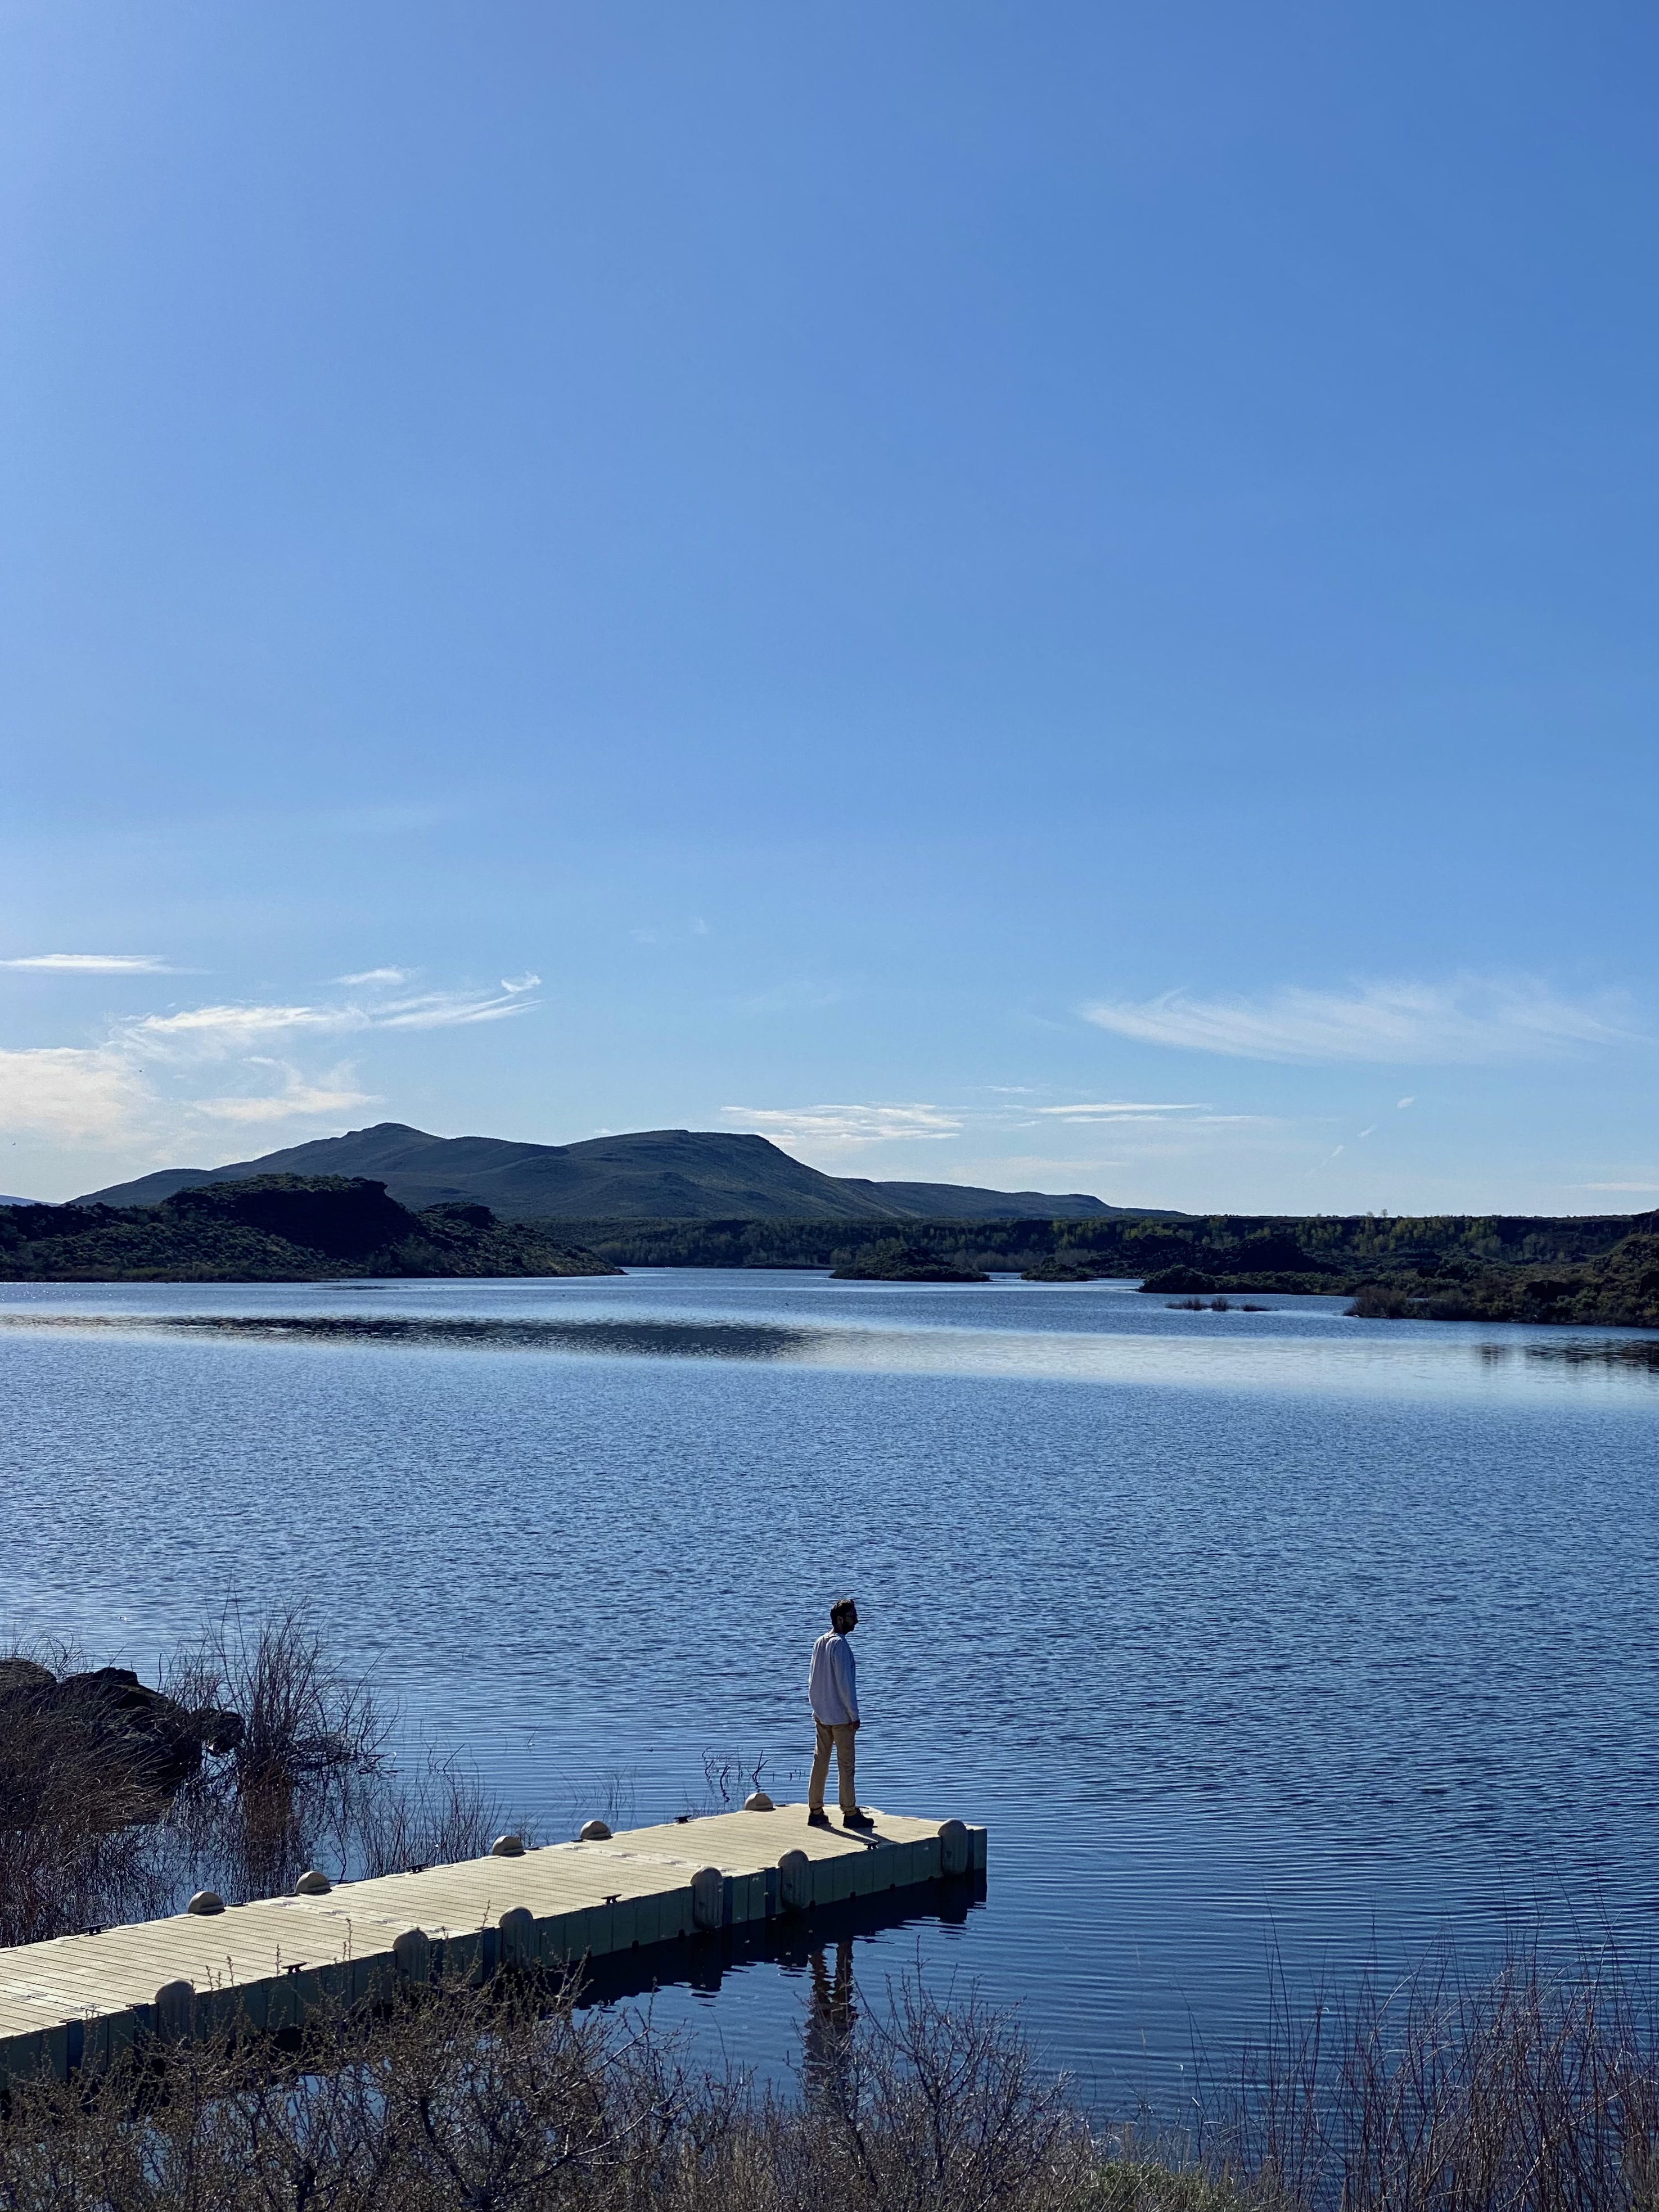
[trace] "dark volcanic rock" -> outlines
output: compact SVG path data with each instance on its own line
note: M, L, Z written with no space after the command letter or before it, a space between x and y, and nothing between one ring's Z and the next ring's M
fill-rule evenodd
M0 1208L0 1279L106 1280L313 1280L352 1275L402 1278L567 1276L620 1273L615 1265L522 1222L500 1222L486 1206L462 1201L416 1213L396 1202L377 1180L274 1176L187 1187L152 1207L117 1211L103 1206Z
M246 1182L209 1185L180 1191L164 1202L164 1210L182 1220L201 1219L234 1223L336 1260L363 1260L418 1230L418 1220L387 1194L383 1183L365 1180L305 1185L294 1179L272 1177Z
M68 1796L110 1807L112 1819L134 1819L155 1811L200 1770L205 1749L223 1754L238 1747L244 1726L239 1715L209 1708L193 1711L142 1682L131 1669L107 1668L60 1678L33 1661L15 1658L0 1662L0 1791L7 1825L25 1825L57 1813Z

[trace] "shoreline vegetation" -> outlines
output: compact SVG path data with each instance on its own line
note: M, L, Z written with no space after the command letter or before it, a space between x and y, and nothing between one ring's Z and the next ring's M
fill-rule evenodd
M698 2062L686 2035L657 2027L649 2008L587 2006L579 1975L553 1984L507 1967L481 1987L441 1979L382 2004L320 2016L301 2034L141 2044L104 2073L17 2083L0 2106L0 2203L11 2212L1650 2212L1659 2185L1659 2083L1649 1979L1638 1965L1604 1953L1550 1966L1522 1943L1483 1982L1433 1966L1382 1990L1298 2006L1286 1996L1226 2082L1205 2078L1183 2132L1100 2121L1079 2109L1070 2081L1048 2070L1016 2017L953 1984L942 1996L915 1969L874 1996L853 1978L848 1950L815 1961L787 2091Z
M970 1282L1009 1271L1038 1284L1135 1279L1152 1294L1341 1295L1358 1317L1590 1323L1605 1327L1659 1328L1659 1212L1646 1214L1577 1217L1253 1217L1065 1218L907 1224L899 1240L890 1227L768 1221L617 1223L580 1221L565 1224L592 1252L627 1267L828 1267L837 1279Z
M1650 1949L1624 1950L1606 1929L1561 1952L1516 1925L1496 1960L1468 1975L1449 1952L1402 1974L1304 1993L1271 1967L1263 2026L1224 2061L1199 2047L1187 2118L1174 2133L1147 2112L1126 2126L1085 2110L1070 2080L1048 2070L1016 2016L953 1979L940 1994L915 1967L874 1994L858 1984L845 1933L801 1931L811 1970L788 2087L701 2063L685 2034L658 2029L648 2004L605 2002L582 1979L502 1968L486 1982L438 1976L380 2003L334 2010L273 2037L241 2027L199 2041L147 2038L105 2069L14 2081L0 2100L0 2207L6 2212L1649 2212L1659 2200L1659 2001ZM177 1887L210 1873L226 1897L277 1894L310 1863L367 1872L480 1855L501 1809L453 1788L447 1812L398 1784L386 1763L390 1717L369 1685L337 1668L301 1612L249 1625L232 1608L166 1665L164 1703L214 1723L199 1756L153 1772L154 1726L123 1736L123 1718L162 1696L106 1668L76 1674L61 1650L0 1656L0 1771L30 1786L0 1800L0 1941L12 1943L177 1908Z
M308 1614L298 1607L251 1623L232 1607L161 1663L158 1686L148 1687L127 1669L79 1669L72 1649L47 1642L0 1651L0 1947L178 1912L195 1890L210 1888L231 1903L285 1893L311 1864L367 1875L483 1854L506 1817L458 1763L428 1758L404 1771L390 1752L395 1718L369 1682L334 1662Z
M1563 1217L1073 1217L906 1222L758 1218L501 1220L483 1204L449 1202L413 1212L370 1178L275 1176L193 1186L149 1206L0 1206L0 1281L313 1281L349 1278L593 1276L659 1267L758 1269L824 1268L842 1280L975 1284L1012 1271L1036 1284L1134 1279L1152 1295L1319 1295L1347 1297L1355 1316L1659 1328L1659 1214Z

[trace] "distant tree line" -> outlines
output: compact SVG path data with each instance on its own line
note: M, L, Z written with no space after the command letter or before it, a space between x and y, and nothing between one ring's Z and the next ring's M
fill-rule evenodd
M1361 1316L1579 1322L1659 1328L1659 1214L1572 1217L1207 1216L1177 1219L1111 1217L918 1222L819 1220L501 1220L483 1205L447 1204L414 1212L369 1178L272 1176L188 1188L154 1207L113 1208L104 1205L0 1206L0 1280L302 1280L347 1276L532 1277L613 1273L618 1267L823 1268L845 1276L941 1281L1012 1272L1055 1284L1112 1277L1138 1281L1151 1294L1254 1291L1346 1295Z
M1181 1221L1110 1218L906 1223L902 1240L908 1255L962 1275L1014 1271L1037 1280L1141 1279L1150 1290L1332 1293L1353 1297L1360 1313L1461 1319L1593 1322L1612 1326L1659 1327L1659 1212L1634 1216L1194 1217ZM891 1224L735 1220L568 1221L546 1224L623 1267L821 1267L849 1275L877 1271L895 1237Z
M1516 1216L1339 1217L1195 1216L1181 1221L1098 1217L980 1221L906 1222L903 1242L963 1266L1020 1273L1044 1260L1076 1257L1101 1273L1139 1277L1177 1264L1260 1273L1348 1279L1378 1268L1435 1267L1449 1259L1503 1266L1585 1261L1604 1255L1632 1233L1659 1234L1659 1212L1647 1215L1558 1218ZM730 1220L558 1220L539 1225L625 1266L830 1267L844 1264L897 1234L891 1222Z

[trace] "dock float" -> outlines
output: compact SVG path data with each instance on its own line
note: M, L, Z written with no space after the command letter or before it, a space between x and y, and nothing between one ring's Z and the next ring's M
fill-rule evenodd
M504 1837L484 1858L333 1885L308 1874L295 1894L225 1907L208 1898L169 1917L0 1949L0 2085L46 2073L62 2081L79 2069L98 2069L143 2039L201 2037L238 2024L264 2034L296 2030L313 2007L388 2001L400 1985L443 1978L483 1978L509 1964L548 1973L765 1921L985 1871L988 1832L955 1820L928 1821L875 1811L871 1831L810 1826L804 1804L703 1816L611 1834L592 1822L579 1840L527 1849Z

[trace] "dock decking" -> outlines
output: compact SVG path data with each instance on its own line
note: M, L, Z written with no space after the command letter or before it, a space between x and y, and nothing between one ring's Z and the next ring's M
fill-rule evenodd
M0 1949L0 2085L46 2070L62 2080L78 2067L98 2068L143 2037L204 2034L240 2018L256 2032L297 2027L313 2005L389 1997L400 1979L423 1981L434 1974L484 1975L509 1960L552 1972L579 1963L985 1869L985 1829L877 1813L870 1832L809 1826L805 1805L724 1814L336 1886L322 1894L298 1894Z

